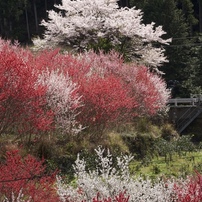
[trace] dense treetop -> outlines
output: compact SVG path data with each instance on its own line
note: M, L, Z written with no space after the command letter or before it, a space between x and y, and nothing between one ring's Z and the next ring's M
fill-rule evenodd
M162 63L167 61L164 55L164 47L159 44L164 44L168 45L171 40L162 38L162 36L167 33L162 28L162 26L155 26L154 22L146 24L142 23L142 14L141 10L134 8L119 8L117 1L111 0L112 1L100 0L85 0L79 1L63 0L61 5L55 6L59 11L52 10L48 12L48 21L43 20L41 24L45 27L45 32L42 39L38 38L34 40L34 48L52 48L58 46L73 49L80 52L91 49L98 50L103 48L106 53L107 49L103 45L105 44L108 50L114 49L123 54L130 60L156 68L162 64Z

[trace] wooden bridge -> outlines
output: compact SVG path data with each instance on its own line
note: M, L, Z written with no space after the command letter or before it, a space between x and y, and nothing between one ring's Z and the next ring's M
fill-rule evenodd
M178 132L181 133L198 117L202 114L202 95L191 95L191 97L189 98L181 98L169 99L168 104L170 106L169 115L170 120L174 123Z

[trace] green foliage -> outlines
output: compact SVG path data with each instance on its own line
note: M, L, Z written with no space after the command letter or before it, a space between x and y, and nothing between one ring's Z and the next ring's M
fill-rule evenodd
M173 125L169 124L163 124L162 128L161 129L161 135L162 133L161 137L166 140L170 141L175 139L178 138L179 134L177 132L174 128Z
M188 152L192 152L196 150L196 147L191 140L193 136L191 135L184 135L177 139L176 144L176 153L177 151L180 156L182 151L183 152L186 154Z
M106 144L106 148L109 148L112 152L115 155L119 155L121 153L130 153L128 146L124 141L122 135L114 132L112 132L107 135L107 139L105 144Z
M4 19L8 20L12 18L18 19L19 21L19 16L22 15L23 11L23 7L26 2L26 0L10 0L6 1L0 1L0 14L1 12L0 17L2 18L6 18Z
M91 49L95 51L97 53L99 53L100 50L103 50L104 53L108 53L113 49L113 45L111 43L109 39L103 38L99 38L97 43L89 43L88 46L88 50L92 50Z
M202 79L201 81L202 73L202 62L201 64L202 58L202 47L201 49L202 36L200 35L192 39L192 41L193 45L190 48L190 55L193 57L187 63L187 65L184 70L184 74L188 75L187 76L187 77L183 82L182 84L184 88L186 88L189 94L201 94L202 92Z
M6 37L11 37L14 39L16 39L18 34L16 32L16 28L14 25L19 22L21 16L23 15L24 5L26 2L26 0L10 0L6 1L0 1L0 19L1 25L0 32L1 36Z
M182 136L175 139L168 140L161 138L160 138L155 142L154 146L154 150L157 151L158 155L163 156L164 156L165 160L166 163L170 163L173 159L173 155L176 153L178 153L179 156L186 155L188 151L189 152L192 152L196 150L196 146L193 144L191 140L192 136L188 136L188 135L186 136Z
M155 139L150 147L145 151L145 145L142 148L146 155L142 156L142 159L137 158L131 165L131 169L134 174L143 175L147 175L151 177L155 177L164 175L169 176L181 176L185 177L187 175L191 173L196 169L201 170L200 162L202 161L200 159L202 156L200 144L198 146L193 144L192 139L193 135L181 136L177 136L170 138L169 131L173 132L172 128L168 125L161 131L168 131L167 136L165 136L165 139L161 137ZM148 144L148 143L142 141L142 144ZM135 144L134 142L131 144ZM151 145L151 140L150 143Z
M143 162L146 160L136 160L132 161L130 165L130 169L133 174L137 176L147 176L152 178L163 177L186 177L191 174L196 170L200 172L202 171L201 160L202 156L202 152L200 151L196 151L198 152L190 152L185 155L186 154L179 156L176 152L172 154L172 159L173 160L168 163L165 162L165 158L163 156L161 157L155 157L151 159L145 163Z

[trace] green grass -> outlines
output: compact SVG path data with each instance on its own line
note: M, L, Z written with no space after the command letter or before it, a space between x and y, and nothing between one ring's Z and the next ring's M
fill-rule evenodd
M152 159L144 159L141 161L134 160L130 165L131 172L136 176L150 177L153 178L165 176L166 177L174 176L175 177L185 177L190 174L193 174L194 171L198 171L201 172L202 170L202 151L197 151L199 152L194 152L184 153L180 156L176 153L172 155L172 160L166 161L165 162L165 157L156 157Z

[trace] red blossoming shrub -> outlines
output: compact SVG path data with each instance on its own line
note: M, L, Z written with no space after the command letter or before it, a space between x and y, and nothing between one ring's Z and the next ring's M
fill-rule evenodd
M0 134L5 133L26 134L34 133L40 131L45 131L51 129L52 119L52 111L46 109L46 102L45 98L46 88L36 84L38 77L38 70L36 70L35 61L34 57L28 50L20 48L16 45L11 45L10 42L7 42L0 39L0 112Z
M118 54L114 52L107 54L101 52L98 54L91 52L84 54L75 56L68 54L62 54L57 50L47 50L33 54L27 50L21 48L16 45L12 45L8 42L0 40L0 108L1 112L0 117L0 133L31 134L36 134L55 128L59 133L76 134L82 130L81 124L91 130L101 131L110 125L124 122L132 120L134 116L151 115L156 113L166 105L169 94L164 81L157 75L149 71L147 67L142 67L132 64L126 64Z
M105 54L101 52L98 54L91 52L75 56L68 54L61 54L58 50L48 51L47 50L39 53L38 52L37 59L39 67L37 69L47 69L50 71L56 71L70 77L75 84L77 84L77 93L80 93L82 106L78 114L77 119L84 127L88 127L90 131L93 128L100 131L109 125L132 120L134 116L153 115L166 106L167 99L169 98L169 92L166 88L166 84L160 76L149 71L147 67L124 63L123 59L115 52L111 52L110 54Z
M46 172L46 167L43 165L45 161L39 161L31 155L28 155L25 157L23 159L17 150L15 150L6 153L6 158L5 162L0 164L0 200L7 199L11 201L13 195L17 197L20 192L24 199L31 198L31 201L36 202L54 202L58 201L56 191L54 185L55 181L56 173L48 174Z
M125 81L129 81L133 96L134 96L138 104L139 104L137 109L136 107L136 111L138 115L153 115L157 113L160 110L164 109L166 105L168 99L170 95L170 93L168 89L166 89L166 84L164 80L158 75L154 73L150 72L148 68L144 66L140 66L128 65L128 66L122 69L121 72L122 76Z
M126 85L123 84L120 78L116 77L113 75L109 75L102 78L96 75L92 75L91 77L85 79L80 85L79 91L82 96L84 106L82 107L80 115L79 114L80 122L84 125L93 128L101 130L113 123L123 122L129 120L134 117L133 110L137 104L131 95L129 90Z
M93 64L88 60L88 56L84 57L84 58L80 56L76 57L67 54L67 55L60 54L57 50L52 51L45 51L38 53L37 57L38 65L42 65L37 69L43 69L47 71L47 66L49 71L56 71L59 73L71 78L74 83L77 84L77 89L75 92L81 96L80 98L81 104L76 106L80 107L79 108L79 114L77 110L78 117L77 115L76 120L85 127L87 127L91 130L93 129L101 131L109 125L109 123L114 123L131 120L134 115L133 110L137 105L136 101L132 98L131 92L128 88L126 83L122 81L121 77L117 77L117 76L108 72L103 76L98 72L94 71L92 66ZM53 86L57 86L56 82Z
M80 62L75 58L72 55L59 53L59 50L47 50L40 52L36 55L36 61L37 69L41 69L38 75L38 83L47 88L46 95L47 106L53 111L54 115L54 122L53 124L54 128L58 134L69 134L67 135L77 134L83 130L82 126L77 119L78 114L80 114L80 111L83 106L82 96L79 92L78 78L83 77L83 71L80 71L83 67L88 69L88 66Z
M123 59L115 52L112 51L110 54L104 54L101 52L98 54L91 52L84 54L81 61L85 60L90 66L89 72L87 75L93 76L96 75L102 78L108 77L108 75L113 75L120 80L121 80L123 85L130 93L136 103L133 108L133 111L136 112L136 116L147 115L152 115L165 108L167 101L170 95L169 89L166 89L166 85L165 81L161 77L161 76L151 72L147 67L143 66L139 66L133 63L124 63Z

